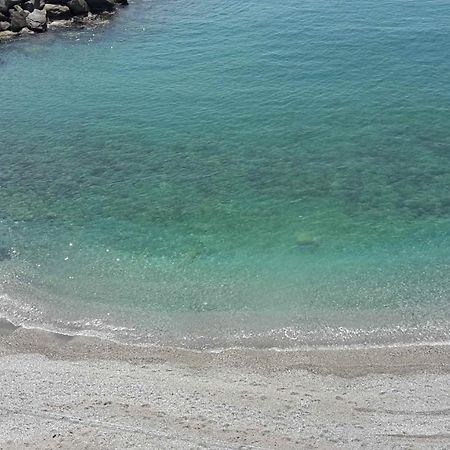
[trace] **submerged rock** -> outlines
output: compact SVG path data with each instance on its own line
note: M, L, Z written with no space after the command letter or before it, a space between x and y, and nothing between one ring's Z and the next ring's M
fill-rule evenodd
M40 10L36 9L27 16L26 20L28 28L33 31L39 32L43 32L47 30L47 16L45 10Z
M71 0L66 4L69 8L73 15L87 15L90 11L89 7L86 1L84 0Z
M8 260L11 259L11 252L9 248L4 247L0 247L0 261Z
M317 238L308 234L309 233L298 233L295 238L296 242L296 247L300 249L314 249L318 247L319 247L319 242Z

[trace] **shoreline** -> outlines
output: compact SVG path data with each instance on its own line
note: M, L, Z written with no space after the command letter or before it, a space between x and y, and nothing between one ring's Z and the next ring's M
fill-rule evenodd
M29 447L36 449L108 449L167 448L174 449L197 448L227 449L370 448L415 448L442 449L450 445L448 422L450 415L450 345L420 345L404 347L283 351L263 350L229 350L215 353L165 348L137 347L89 337L67 335L19 327L0 319L0 386L3 390L0 408L0 449L7 450Z
M218 352L231 349L270 349L289 352L308 350L390 348L424 346L436 346L450 344L450 319L431 311L421 311L427 318L420 323L416 317L423 317L420 310L345 311L313 311L289 317L283 310L278 314L268 311L235 313L216 311L192 312L157 312L118 307L110 309L105 305L97 308L69 310L70 304L44 303L42 299L35 300L27 291L14 295L6 291L1 296L0 318L25 328L72 336L81 336L109 341L119 344L152 348L156 347L182 349L204 352ZM28 298L26 302L19 299Z
M394 345L372 345L315 347L282 349L274 348L229 348L217 350L208 349L204 350L158 346L146 346L121 343L101 338L81 335L69 335L36 328L27 328L15 325L7 319L0 318L0 356L29 353L39 354L52 359L71 360L98 360L119 361L138 364L144 361L163 360L170 363L207 367L212 364L227 367L248 368L269 373L292 369L303 370L318 374L345 377L354 377L375 374L392 374L401 375L413 373L450 373L450 342L423 342Z

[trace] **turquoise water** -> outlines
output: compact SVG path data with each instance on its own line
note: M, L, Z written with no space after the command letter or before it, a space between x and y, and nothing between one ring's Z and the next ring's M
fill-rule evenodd
M0 262L2 286L0 312L16 322L66 331L93 334L134 342L208 347L234 345L289 346L293 345L421 341L448 338L450 277L450 58L450 11L445 1L350 1L346 2L249 0L134 1L109 23L99 27L49 33L0 45L0 214L0 246L12 255Z

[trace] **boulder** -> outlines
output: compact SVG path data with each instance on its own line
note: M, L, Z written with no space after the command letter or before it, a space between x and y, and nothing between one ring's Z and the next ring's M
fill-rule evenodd
M7 13L1 13L0 11L0 21L8 21L8 18Z
M10 23L5 21L0 21L0 32L10 30Z
M90 9L93 13L98 13L106 11L113 11L115 7L115 5L114 0L86 0L88 5Z
M47 30L47 16L45 10L40 10L36 9L27 16L26 20L28 28L33 31L38 32L43 32Z
M86 1L84 0L70 0L68 4L67 5L71 11L73 15L78 15L76 16L83 15L87 15L90 11L89 7Z
M24 10L20 7L16 6L14 10L10 10L11 26L11 31L16 32L20 31L23 28L27 27L26 19L29 14L29 12Z
M48 20L52 21L55 20L67 20L71 18L72 16L70 9L66 6L53 4L45 4L44 9L46 12Z
M9 6L8 8L7 0L0 0L0 13L4 15L6 15L8 14Z
M30 0L28 0L22 4L22 8L25 10L29 11L30 13L34 11L35 7L34 5L34 1Z

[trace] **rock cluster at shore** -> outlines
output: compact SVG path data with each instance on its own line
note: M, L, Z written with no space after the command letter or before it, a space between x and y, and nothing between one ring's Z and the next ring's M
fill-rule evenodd
M26 33L39 33L47 31L48 25L55 22L69 24L95 20L97 16L106 13L113 13L118 5L124 5L128 4L128 0L0 0L0 37L8 37Z

